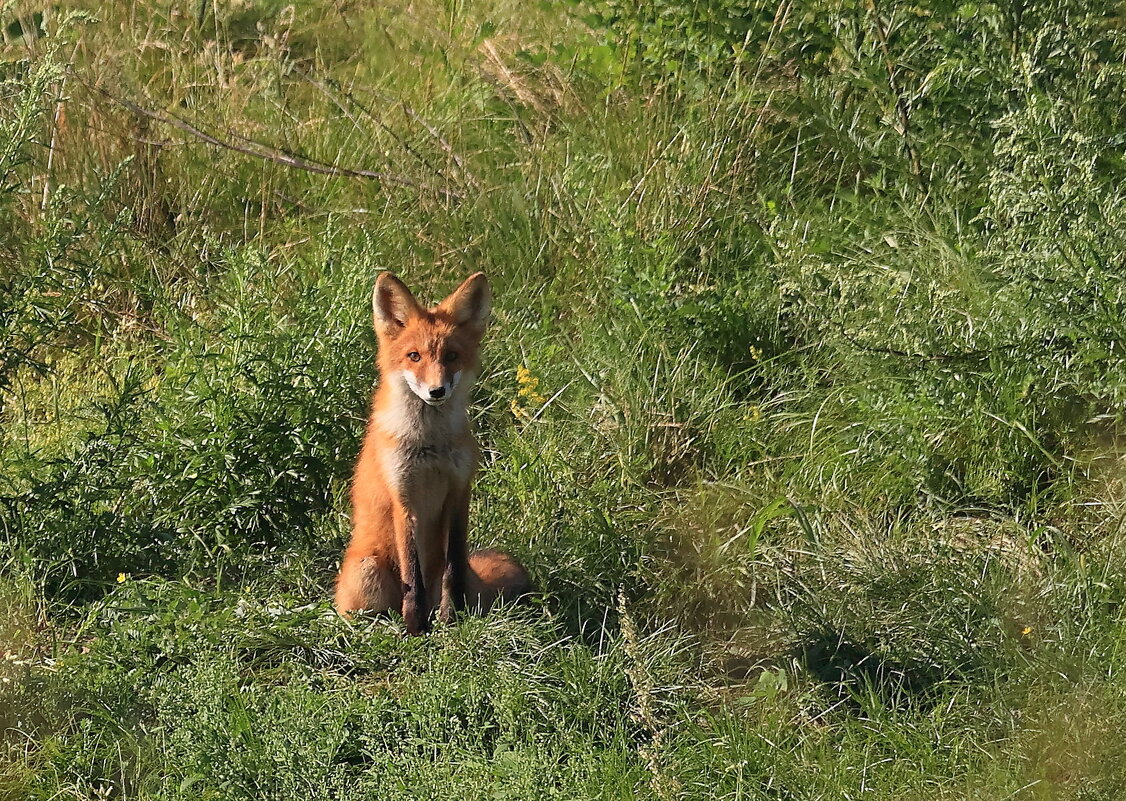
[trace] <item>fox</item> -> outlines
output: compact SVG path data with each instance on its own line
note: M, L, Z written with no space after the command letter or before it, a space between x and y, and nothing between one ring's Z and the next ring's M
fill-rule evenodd
M491 310L491 289L484 273L474 273L438 305L428 309L418 303L406 285L389 271L378 276L372 294L373 322L377 340L379 379L351 486L352 532L336 582L335 608L346 619L358 612L382 614L400 610L408 635L429 632L435 607L443 623L468 608L484 613L499 601L514 601L532 592L529 574L515 558L494 548L468 554L467 542L471 488L480 453L469 423L468 404L479 366L479 352Z

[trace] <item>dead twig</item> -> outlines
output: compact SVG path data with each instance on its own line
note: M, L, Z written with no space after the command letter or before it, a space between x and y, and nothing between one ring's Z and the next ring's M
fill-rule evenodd
M386 102L398 105L406 117L424 128L451 159L466 182L472 188L476 189L480 188L480 182L466 166L463 160L442 135L439 130L422 117L408 104L403 99L390 96L374 90L369 90L372 95ZM346 97L360 108L365 108L351 93L344 93Z
M343 167L325 163L292 153L283 149L235 135L246 144L240 145L209 133L174 115L150 110L127 98L119 97L100 87L94 86L75 75L76 79L90 90L106 98L137 115L169 125L211 145L286 166L318 174L341 177L360 178L433 192L447 199L461 200L464 196L460 193L444 188L421 183L398 174Z
M421 163L437 177L442 180L448 180L441 170L434 165L380 119L377 115L354 99L351 95L343 91L342 95L357 107L377 125L390 136L409 154ZM359 122L334 92L332 87L308 74L301 73L302 77L326 96L344 113L358 130L364 131Z

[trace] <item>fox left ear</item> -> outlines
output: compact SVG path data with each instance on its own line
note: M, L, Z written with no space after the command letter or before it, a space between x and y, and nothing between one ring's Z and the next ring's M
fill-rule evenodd
M483 333L488 320L491 308L491 291L484 273L478 272L468 278L440 304L439 308L451 316L456 325L466 327L479 336Z
M380 274L374 286L372 300L375 329L379 335L394 338L403 327L421 313L421 309L406 285L391 273L385 272Z

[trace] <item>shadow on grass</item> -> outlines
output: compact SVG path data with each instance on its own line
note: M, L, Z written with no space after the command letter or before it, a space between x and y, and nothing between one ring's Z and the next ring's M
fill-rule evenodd
M865 644L851 641L845 631L826 631L816 633L799 648L799 657L809 673L839 699L847 709L855 713L863 711L870 700L877 700L886 707L899 710L930 709L939 701L942 687L950 678L936 667L905 663L883 655Z

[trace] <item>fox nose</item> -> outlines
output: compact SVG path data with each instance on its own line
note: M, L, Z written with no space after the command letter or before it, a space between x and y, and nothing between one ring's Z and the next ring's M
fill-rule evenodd
M444 397L446 393L446 389L444 385L429 390L429 397L436 400Z

